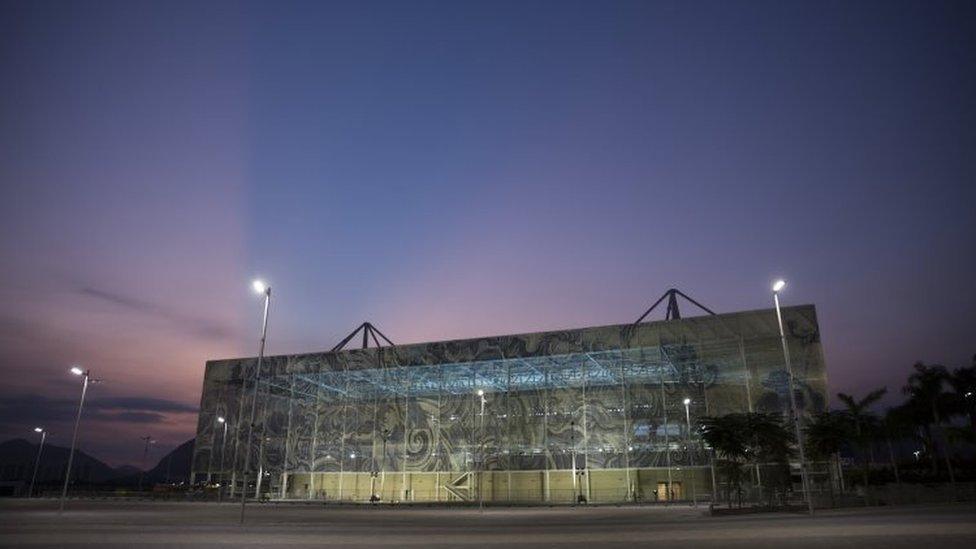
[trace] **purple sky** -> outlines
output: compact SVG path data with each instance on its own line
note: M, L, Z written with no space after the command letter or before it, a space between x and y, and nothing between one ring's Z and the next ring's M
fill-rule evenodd
M290 4L2 2L0 6L0 348L0 439L30 435L35 423L54 429L53 443L67 445L79 386L66 367L80 362L106 381L93 389L80 446L114 464L139 462L142 435L152 434L165 451L193 435L205 359L255 354L261 300L249 292L249 279L260 274L275 286L269 353L326 350L366 318L400 343L632 321L667 288L675 285L718 312L769 307L769 282L778 275L791 281L783 302L817 304L832 391L862 392L884 384L896 395L915 360L967 365L976 348L976 9L972 2L551 2L367 2Z

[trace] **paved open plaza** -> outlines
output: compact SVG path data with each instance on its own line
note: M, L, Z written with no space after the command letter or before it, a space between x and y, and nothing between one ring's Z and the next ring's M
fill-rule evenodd
M348 507L270 504L249 506L246 526L238 525L239 507L233 504L94 501L72 501L64 515L58 516L56 501L0 501L0 547L128 547L161 546L204 547L237 545L311 547L461 547L501 546L516 547L628 547L650 545L681 547L894 547L976 547L976 508L972 504L856 509L822 512L813 517L791 514L709 517L699 509L686 507L494 508L430 508Z

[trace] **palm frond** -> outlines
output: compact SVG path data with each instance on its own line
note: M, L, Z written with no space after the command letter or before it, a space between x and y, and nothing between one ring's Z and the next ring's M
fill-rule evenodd
M882 387L871 392L867 395L860 401L860 405L865 408L869 407L875 403L879 400L887 393L887 387Z
M845 393L838 393L837 395L840 400L844 403L849 410L853 411L859 409L856 400L852 396Z

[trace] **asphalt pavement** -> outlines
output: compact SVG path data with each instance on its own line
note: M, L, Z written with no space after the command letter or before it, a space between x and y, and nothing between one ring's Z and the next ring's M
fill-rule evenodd
M58 514L56 500L0 500L0 547L217 547L221 546L358 547L579 547L586 548L651 546L668 547L805 547L823 549L830 547L944 549L955 547L976 547L976 507L972 504L861 508L818 512L815 516L783 513L712 517L699 508L672 506L497 508L457 508L338 506L294 504L249 504L245 526L239 524L240 506L232 503L168 503L109 501L71 501L63 515Z

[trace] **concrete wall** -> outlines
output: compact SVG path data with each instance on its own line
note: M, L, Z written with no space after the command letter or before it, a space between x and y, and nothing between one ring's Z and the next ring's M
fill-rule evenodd
M395 472L371 474L355 472L343 473L295 473L287 475L287 488L283 494L286 499L369 503L371 494L376 494L382 502L477 502L480 494L483 501L491 503L573 503L581 493L592 503L607 503L627 501L663 501L669 480L667 468L592 470L587 474L577 474L578 483L574 487L572 471L489 471L482 473L448 472ZM670 478L673 500L705 502L711 500L711 472L708 466L672 468Z

